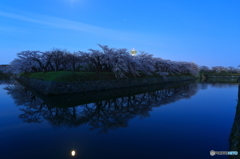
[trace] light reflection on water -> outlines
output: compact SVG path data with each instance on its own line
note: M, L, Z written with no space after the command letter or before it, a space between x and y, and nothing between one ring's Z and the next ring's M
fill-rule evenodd
M71 152L71 156L75 156L76 154L75 150L72 150Z
M184 83L178 87L175 85L162 86L156 89L157 86L150 86L135 90L126 89L115 92L101 92L96 101L96 95L86 94L65 95L59 96L47 97L15 83L15 85L4 85L0 93L5 95L10 94L1 101L8 103L8 107L4 106L2 112L7 113L11 110L18 112L18 116L14 114L10 116L0 116L0 130L4 129L4 125L15 125L24 124L23 128L17 127L1 131L0 144L3 148L0 152L0 157L11 158L41 158L69 158L73 154L73 148L71 152L69 157L69 150L74 147L76 157L87 158L178 158L208 158L210 150L214 149L215 151L228 150L228 141L234 117L237 97L237 84L209 83ZM12 149L15 150L15 154L9 153ZM76 154L80 150L82 156Z

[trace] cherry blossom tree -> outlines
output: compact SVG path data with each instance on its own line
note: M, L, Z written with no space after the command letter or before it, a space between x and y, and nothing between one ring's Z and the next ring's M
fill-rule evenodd
M82 58L81 57L79 52L74 52L73 54L69 53L66 53L65 58L66 58L66 62L68 65L66 67L67 70L72 70L74 72L78 70L81 66L81 65L83 62Z
M68 52L65 50L55 49L51 51L50 50L51 60L50 60L52 67L53 65L54 71L59 71L61 68L62 70L67 69L68 62L67 61L67 56Z
M152 75L155 71L156 73L156 68L154 67L153 56L152 54L149 54L143 51L140 51L140 54L137 55L135 59L137 60L140 65L139 66L141 72L147 75Z
M192 75L197 76L199 71L199 67L195 63L191 62L180 62L162 59L153 57L153 55L142 51L136 56L132 56L127 50L123 48L121 49L111 48L106 45L100 45L99 43L100 50L89 49L89 52L84 52L80 51L72 53L65 50L55 49L51 51L42 52L38 51L23 51L17 54L17 58L11 62L11 66L9 70L13 73L16 74L23 72L56 71L66 70L69 71L79 71L80 69L85 71L92 72L94 71L98 73L103 72L112 72L116 78L127 78L130 74L136 77L144 74L148 76L155 74L166 77L169 73L173 75L176 74L187 73ZM227 68L213 67L212 70L229 70L233 71L233 68ZM201 71L202 70L207 68L200 67Z

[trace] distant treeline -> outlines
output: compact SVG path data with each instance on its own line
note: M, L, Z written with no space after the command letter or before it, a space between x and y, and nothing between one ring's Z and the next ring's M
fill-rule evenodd
M0 65L0 82L1 80L0 84L5 80L9 79L11 77L7 74L3 72L5 71L11 66L7 65Z
M11 66L9 65L0 65L0 73L4 71L5 70L6 70Z
M199 69L200 69L200 73L240 73L240 69L239 68L235 68L231 66L227 67L219 66L215 66L210 68L207 66L200 66Z

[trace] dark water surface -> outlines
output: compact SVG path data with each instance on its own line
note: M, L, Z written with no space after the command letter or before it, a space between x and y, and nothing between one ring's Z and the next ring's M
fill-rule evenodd
M221 151L229 151L229 140L235 116L238 96L238 84L222 83L188 83L141 87L111 91L47 97L22 86L15 81L11 82L4 82L0 83L0 159L66 159L70 158L89 159L182 159L228 158L228 156L210 156L210 150ZM71 150L76 150L76 156L71 156Z

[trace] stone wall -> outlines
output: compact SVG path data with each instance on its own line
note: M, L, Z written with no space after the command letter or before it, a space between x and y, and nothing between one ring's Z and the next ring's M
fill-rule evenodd
M75 93L86 92L103 90L107 90L121 88L136 86L140 86L154 84L167 83L172 82L176 82L189 80L193 80L196 78L192 76L169 77L163 78L164 77L144 78L124 79L108 80L94 81L72 82L65 82L45 81L37 79L24 77L21 76L16 79L20 82L46 95L55 94L62 94Z

